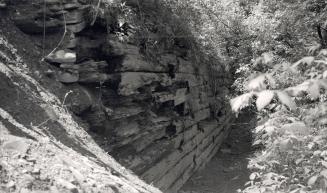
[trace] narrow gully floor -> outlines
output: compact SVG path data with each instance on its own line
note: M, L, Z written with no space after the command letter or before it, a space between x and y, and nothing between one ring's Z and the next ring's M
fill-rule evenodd
M179 192L180 193L235 193L239 189L243 189L245 184L249 179L250 172L247 167L249 161L247 158L251 157L253 153L251 129L255 127L255 122L248 123L250 115L246 114L242 114L236 121L236 124L231 129L231 133L225 141L221 148L208 164L201 170L197 172L187 181Z

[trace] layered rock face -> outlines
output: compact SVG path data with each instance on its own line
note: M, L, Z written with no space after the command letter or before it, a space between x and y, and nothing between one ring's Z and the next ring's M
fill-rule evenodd
M59 33L66 30L62 43L44 59L56 67L56 71L48 73L64 84L72 84L76 86L72 94L68 96L66 104L69 109L88 123L91 134L101 147L111 155L120 163L130 169L147 182L159 188L164 192L175 193L191 175L195 171L203 166L217 151L224 138L228 133L229 124L233 118L225 99L232 77L218 64L211 64L212 60L202 58L197 60L187 48L176 45L169 49L162 49L158 55L154 58L147 57L143 47L132 42L122 42L114 33L110 33L100 22L93 25L94 21L88 14L93 11L88 2L81 0L46 0L46 6L42 2L36 3L37 13L17 16L16 25L23 31L30 34Z

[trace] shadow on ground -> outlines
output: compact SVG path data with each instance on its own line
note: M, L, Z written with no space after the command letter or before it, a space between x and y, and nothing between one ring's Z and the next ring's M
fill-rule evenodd
M248 163L248 158L252 156L253 152L252 143L252 135L251 131L255 126L255 119L251 120L252 115L243 112L239 117L231 129L231 133L225 141L222 147L207 165L201 170L195 173L183 186L179 193L235 193L239 189L244 189L244 185L249 179L250 172L247 167Z

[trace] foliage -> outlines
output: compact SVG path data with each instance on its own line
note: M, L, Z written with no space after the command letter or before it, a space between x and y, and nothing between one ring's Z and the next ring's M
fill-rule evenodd
M231 100L232 110L237 113L244 108L251 106L256 106L261 124L253 130L254 136L254 143L259 149L250 160L249 167L253 172L249 177L248 187L239 191L244 193L271 192L290 192L295 193L314 192L321 193L327 191L327 161L326 141L327 107L325 90L327 89L327 74L326 51L317 42L314 25L325 17L324 12L326 5L325 1L266 1L260 1L252 6L245 7L251 13L244 21L249 28L250 32L258 35L251 45L254 59L249 63L241 63L236 72L238 77L233 85L239 95Z
M257 110L261 111L260 116L261 119L269 119L264 124L260 125L253 131L255 136L254 145L260 145L263 147L262 151L258 151L254 157L250 159L249 167L254 171L250 176L249 187L242 191L245 193L260 192L290 192L294 193L311 192L327 192L327 163L326 139L327 109L326 96L323 91L327 89L327 80L325 74L327 66L326 61L326 57L319 54L316 56L307 56L298 61L293 64L285 63L281 65L276 65L266 73L262 73L249 80L246 88L248 92L231 100L232 109L236 112L255 103ZM289 84L281 84L278 82L288 81L283 74L286 70L288 75L292 74L297 76L302 82L294 81ZM282 108L283 104L286 108Z

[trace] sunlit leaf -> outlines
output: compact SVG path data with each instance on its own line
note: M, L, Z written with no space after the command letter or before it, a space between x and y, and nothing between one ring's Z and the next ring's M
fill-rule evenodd
M318 156L320 156L322 152L319 150L317 150L313 152L313 155Z
M260 125L255 128L255 133L258 133L264 130L265 126L266 125Z
M296 109L296 105L294 101L292 99L287 93L282 91L278 91L277 94L279 101L290 109L292 110Z
M251 181L255 180L258 174L255 172L253 173L251 173L249 177L249 178Z
M293 87L288 87L290 88L285 89L285 92L291 96L295 97L299 97L304 95L305 91L306 93L307 91L310 86L311 82L310 81L306 81L301 84Z
M303 161L303 158L298 158L300 159L296 159L295 164L298 165Z
M327 64L327 60L326 59L323 59L319 60L315 60L315 63L319 65L323 64Z
M318 55L326 56L327 54L327 49L324 49L320 50L320 51Z
M322 46L320 44L317 44L313 45L309 47L308 48L308 52L309 54L313 54L318 50L320 50L318 49Z
M327 90L327 79L322 79L318 80L319 87L324 89Z
M315 99L319 98L320 93L320 89L319 84L317 81L315 81L311 82L311 83L307 90L308 94L312 97L311 98L315 100Z
M276 82L274 78L273 78L271 74L266 74L266 78L271 88L275 88L276 86Z
M254 147L256 145L258 145L262 144L262 140L255 140L253 143Z
M306 123L302 122L298 121L299 122L284 124L281 128L281 130L290 132L291 133L299 135L304 135L302 136L308 135L310 134L310 130L308 128L305 124Z
M293 190L289 193L300 193L299 190L300 192L300 188L297 188Z
M315 58L311 56L307 56L309 57L305 57L295 63L291 66L291 68L296 69L297 69L297 67L301 64L313 65L312 64Z
M257 91L261 90L266 89L265 79L266 81L266 79L264 74L263 74L261 75L260 75L250 81L247 87L248 90L251 91Z
M316 121L320 124L318 125L327 125L327 118L325 117L321 118Z
M327 162L325 161L323 161L321 162L324 167L327 168Z
M285 139L281 141L280 141L279 145L279 149L284 152L286 152L292 149L293 145L292 140L290 139Z
M262 56L262 62L265 64L271 63L273 60L273 55L270 53L263 53Z
M327 169L326 169L320 172L321 177L322 176L325 178L327 178Z
M322 76L325 80L327 77L327 69L326 71L324 71Z
M275 94L274 91L266 90L265 91L261 91L261 92L257 94L257 98L256 103L257 108L259 111L266 107L268 105L269 105L273 98Z
M309 187L310 186L314 185L318 178L318 177L319 176L315 175L311 177L310 178L307 183L308 183Z
M252 98L254 94L253 93L252 91L251 93L247 93L239 96L235 98L230 100L230 102L232 109L234 112L238 112L245 107L249 106Z
M268 135L270 135L276 131L278 129L274 126L268 126L264 128L264 129Z

